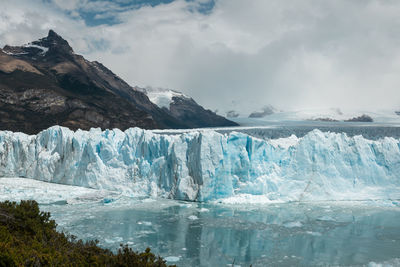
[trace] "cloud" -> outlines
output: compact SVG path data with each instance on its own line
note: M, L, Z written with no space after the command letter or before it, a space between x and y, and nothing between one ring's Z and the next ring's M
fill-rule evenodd
M5 4L7 11L0 11L0 41L14 44L18 41L30 41L44 35L47 28L53 28L70 41L76 51L93 60L99 60L132 85L169 87L185 92L207 107L222 110L230 109L233 101L241 109L248 111L269 104L284 108L350 107L359 108L391 108L400 106L400 53L398 49L400 42L400 3L396 1L367 0L363 1L328 1L306 0L292 2L255 0L250 1L234 0L217 0L209 12L199 12L199 8L209 1L189 1L177 0L169 3L128 8L106 1L91 1L77 0L69 3L57 2L36 4L26 1L26 6L12 2ZM81 16L83 12L93 12L94 16L105 19L110 18L114 22L92 26Z
M88 1L84 0L71 0L67 1L61 0L52 0L52 3L56 4L54 5L61 9L66 10L72 11L77 9L81 6L85 5Z
M8 3L4 3L0 12L0 44L3 45L7 44L14 45L18 45L32 41L42 37L47 34L47 31L52 28L61 32L68 33L68 38L79 33L79 29L86 27L84 21L77 19L73 19L64 14L59 12L52 6L43 3L39 5L33 1L20 0L16 0Z

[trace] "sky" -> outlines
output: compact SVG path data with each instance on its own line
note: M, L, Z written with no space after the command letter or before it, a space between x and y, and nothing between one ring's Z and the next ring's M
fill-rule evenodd
M90 60L100 61L132 86L171 88L185 93L207 108L223 112L232 109L242 112L251 112L269 104L283 110L325 108L359 109L370 110L400 108L400 1L394 0L301 0L293 1L271 0L70 0L2 0L0 14L0 46L24 44L45 36L50 28L69 41L77 54L81 54Z

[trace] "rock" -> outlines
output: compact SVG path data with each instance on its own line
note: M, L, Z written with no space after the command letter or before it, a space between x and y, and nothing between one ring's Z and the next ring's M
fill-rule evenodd
M274 114L275 110L271 105L263 107L262 111L250 113L249 118L262 118L266 116Z
M369 116L365 114L363 114L363 115L346 120L344 121L347 122L373 122L373 119Z
M226 113L227 118L235 118L239 117L239 113L235 112L237 111L231 110Z

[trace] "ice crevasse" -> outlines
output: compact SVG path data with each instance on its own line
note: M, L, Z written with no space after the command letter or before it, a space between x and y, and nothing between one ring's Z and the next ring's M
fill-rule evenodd
M315 130L300 138L293 136L286 138L263 140L242 133L234 132L224 135L211 130L193 131L172 135L134 128L123 131L117 129L103 131L99 129L71 131L67 128L55 126L34 135L0 131L0 177L22 177L55 183L81 186L91 188L117 191L130 196L151 196L196 201L208 201L222 199L234 201L242 199L262 199L266 201L294 201L400 199L400 140L388 137L374 141L359 136L349 137L343 133L332 133Z

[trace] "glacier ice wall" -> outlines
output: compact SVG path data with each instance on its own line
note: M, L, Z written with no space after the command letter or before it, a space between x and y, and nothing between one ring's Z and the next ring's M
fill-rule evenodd
M76 185L92 188L118 191L131 196L153 196L198 201L206 201L224 199L232 202L253 199L261 199L265 201L361 200L370 199L400 199L400 140L388 137L373 141L359 136L349 137L345 134L327 133L315 130L300 138L293 136L286 138L265 140L259 139L240 133L220 134L211 130L202 130L182 133L176 135L158 134L151 131L134 128L129 129L123 132L117 129L102 131L98 129L74 132L66 128L54 126L36 135L28 135L6 131L0 131L0 177L23 177L61 184Z

